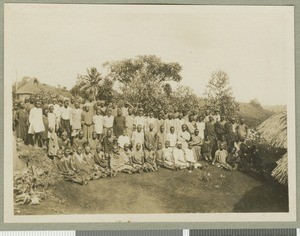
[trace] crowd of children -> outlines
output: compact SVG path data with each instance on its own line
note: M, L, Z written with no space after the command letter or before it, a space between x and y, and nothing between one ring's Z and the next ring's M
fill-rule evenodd
M49 156L66 179L77 183L86 184L89 180L107 177L115 177L118 172L123 172L128 174L157 171L161 167L173 170L190 169L195 169L203 167L198 161L206 161L213 165L232 171L236 169L240 158L240 153L248 134L248 128L243 118L238 124L234 118L224 117L217 108L213 113L207 109L204 114L197 114L197 112L180 111L176 108L171 112L165 112L159 109L151 111L146 114L141 106L134 107L127 103L120 108L115 104L102 101L85 101L81 99L68 99L60 100L55 97L48 100L44 100L38 97L31 97L15 104L13 111L13 125L16 137L23 140L25 144L46 149Z

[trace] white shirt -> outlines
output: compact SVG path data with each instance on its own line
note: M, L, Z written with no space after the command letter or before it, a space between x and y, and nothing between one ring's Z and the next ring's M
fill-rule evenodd
M119 147L124 148L125 143L126 144L130 144L130 140L128 136L126 134L125 136L121 135L120 135L118 139L118 143Z
M142 146L144 143L144 133L143 131L139 132L138 131L134 131L132 134L132 139L134 147L137 143L140 143Z
M193 150L188 148L185 150L185 157L187 161L192 163L196 163L196 162Z
M94 127L94 131L98 134L102 134L103 132L103 121L104 117L100 115L94 115L93 118Z
M111 128L113 127L114 117L112 116L108 117L107 115L103 117L103 127L106 128Z
M51 127L55 129L56 121L56 114L55 113L51 113L49 112L47 116L48 118L48 123L49 127Z
M171 134L173 133L167 133L166 140L167 141L171 142L170 143L170 147L175 147L177 140L177 134L175 133Z
M60 111L60 115L63 120L70 120L71 116L72 108L68 107L67 108L63 106L64 107L61 107Z
M163 156L164 160L166 160L168 162L172 162L173 149L170 147L166 148L164 148L163 151Z
M175 163L175 164L186 163L184 151L181 149L175 148L173 151L173 155Z
M205 126L205 122L198 122L197 121L196 126L199 131L199 135L203 140L204 138L204 134Z
M61 108L58 104L55 104L53 105L54 109L53 113L55 113L57 118L60 118L61 110L60 112Z
M137 127L139 125L141 125L143 129L145 126L146 121L145 117L141 116L136 116L134 119L134 123L136 126Z

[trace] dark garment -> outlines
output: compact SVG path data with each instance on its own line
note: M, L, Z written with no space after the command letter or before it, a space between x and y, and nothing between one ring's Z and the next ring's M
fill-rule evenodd
M210 137L211 141L212 140L216 139L215 127L213 123L209 122L205 123L205 134Z
M154 131L150 132L146 132L145 135L145 147L148 148L151 146L152 148L156 147L156 140L155 136L156 136Z
M210 140L209 142L205 141L204 141L201 147L201 153L211 153L212 151L213 144Z
M46 130L42 132L42 138L43 140L47 140L48 138L48 129L49 125L48 118L46 115L43 115L43 119L42 117L44 125L45 129Z
M70 139L68 138L65 140L61 139L63 138L58 138L58 143L59 149L65 150L66 148L70 148Z
M87 139L83 138L78 138L80 137L76 138L73 140L73 150L77 150L79 146L80 147L85 148L85 147L87 143Z
M16 136L21 139L26 143L27 143L28 124L28 114L27 110L23 109L21 109L17 111L15 117L15 122Z
M228 123L225 125L226 135L227 143L230 149L231 148L234 146L234 142L236 141L236 135L234 131L233 130L233 125L232 123Z
M116 138L113 136L109 138L110 137L105 136L103 140L103 149L105 154L108 154L113 151L114 147L115 144L116 146Z
M115 116L114 118L113 127L113 131L114 133L117 138L122 134L124 129L125 129L126 125L125 125L126 123L125 122L126 120L124 116Z
M225 126L225 122L223 122L223 123L219 121L215 123L215 130L218 140L221 140L221 137L226 134Z
M66 132L68 135L69 136L71 135L71 131L70 120L65 120L61 118L60 127L60 129L61 133Z

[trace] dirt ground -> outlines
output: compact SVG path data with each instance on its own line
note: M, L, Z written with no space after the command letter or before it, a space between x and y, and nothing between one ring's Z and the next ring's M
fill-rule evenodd
M239 171L231 172L212 166L208 166L207 170L195 170L191 171L187 170L175 171L161 169L157 172L128 175L129 174L120 174L115 178L108 178L91 181L88 185L83 186L69 182L59 181L53 191L53 196L45 200L39 205L27 205L15 206L15 214L28 215L51 214L87 214L122 213L199 213L213 212L215 213L226 212L288 212L288 195L287 188L283 187L275 182L244 173ZM210 175L210 181L205 181L201 180L203 175Z

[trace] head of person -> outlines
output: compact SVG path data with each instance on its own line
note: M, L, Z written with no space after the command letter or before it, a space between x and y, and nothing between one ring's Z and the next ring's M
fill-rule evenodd
M60 160L63 156L63 152L60 148L57 152L56 157Z
M241 124L244 124L245 123L245 119L243 118L241 118L240 121Z
M111 109L108 109L107 112L107 116L110 117L112 113Z
M188 147L188 149L192 149L193 147L189 142Z
M63 132L61 136L62 138L62 140L66 140L67 138L67 133L65 132Z
M203 120L203 116L199 115L197 120L198 122L202 122Z
M149 126L150 131L153 131L154 127L154 124L152 123L150 123Z
M204 141L209 141L210 139L209 135L205 135L204 139L206 140Z
M106 133L107 137L111 137L112 135L112 130L110 129L108 129Z
M42 105L40 100L37 100L35 104L35 105L37 108L41 108L41 104Z
M194 133L197 137L199 134L199 129L196 128L194 132Z
M164 125L160 125L160 132L163 133L165 128L164 129Z
M171 114L168 114L168 119L171 120L173 119L173 114L169 113Z
M226 141L226 136L224 135L222 135L221 138L222 141Z
M25 103L28 103L29 101L28 97L27 99L26 97L24 100Z
M58 104L61 108L63 103L62 101L63 100L58 100Z
M225 146L224 145L220 145L219 148L220 150L224 150L225 148Z
M101 145L97 145L96 148L96 152L99 153L102 151L102 146Z
M153 150L153 145L152 144L148 144L147 147L147 148L149 151Z
M54 128L52 127L48 127L48 131L51 133L55 132L54 131Z
M215 115L219 115L220 114L220 110L218 109L217 108L214 112Z
M79 146L76 151L76 152L78 155L82 154L83 147Z
M43 109L43 113L46 117L49 111L48 108L44 108L46 109Z
M172 126L170 127L170 131L172 134L176 131L175 130L174 126Z
M76 101L74 105L74 106L76 109L80 108L80 105L78 101Z
M177 142L177 147L178 149L182 149L182 143L181 142Z
M101 110L99 109L96 110L96 115L99 115L97 116L101 115Z
M214 120L213 116L209 116L209 122L213 122Z
M64 107L66 107L67 108L69 104L69 102L66 98L66 100L64 100Z
M179 113L178 118L181 119L183 118L183 114L181 113Z
M84 133L81 129L78 134L78 136L81 140L84 136Z
M72 105L73 103L74 105L75 100L73 96L70 101Z
M154 113L152 112L153 111L149 112L149 117L152 118L154 117Z
M51 105L49 108L49 112L52 113L54 112L54 106Z
M53 98L53 103L54 105L57 104L57 99L55 98Z
M128 135L127 134L127 130L125 129L123 129L122 134L124 136Z
M85 153L88 154L92 151L91 150L90 146L86 146L85 149Z
M97 134L94 130L92 133L92 137L93 139L97 139Z
M170 146L170 141L168 139L165 143L165 148L171 147Z
M122 115L122 111L119 107L119 109L117 109L117 115L120 116Z
M193 122L194 121L194 117L195 116L191 115L189 117L189 122Z
M182 130L183 132L187 130L187 128L186 124L183 124L182 126Z
M231 118L231 123L234 124L235 122L235 118Z
M70 149L71 148L66 147L68 148L65 148L64 153L65 156L69 156L71 152Z
M143 110L141 109L139 109L138 115L141 116L143 116Z
M119 149L117 145L114 145L113 149L113 153L118 154L119 153Z
M133 111L131 107L129 107L128 110L128 114L131 115L132 115Z
M136 149L137 151L141 150L141 146L142 148L141 143L137 143L136 145Z
M127 151L129 150L130 145L127 143L125 143L124 146L124 150Z
M85 110L87 113L90 109L90 105L86 104L85 106Z
M162 148L162 143L160 142L158 142L157 147L158 150L161 150Z
M137 131L140 132L141 132L142 128L142 126L140 125L137 126Z
M210 115L210 111L208 110L206 110L205 113L206 116Z
M234 147L233 146L230 150L231 153L235 153L236 152L236 148Z
M137 128L135 124L133 124L133 131L137 130Z

